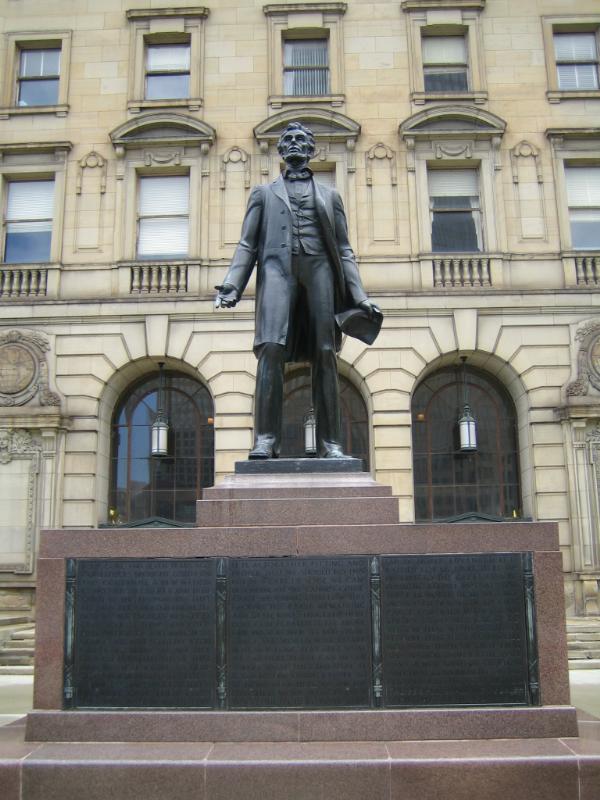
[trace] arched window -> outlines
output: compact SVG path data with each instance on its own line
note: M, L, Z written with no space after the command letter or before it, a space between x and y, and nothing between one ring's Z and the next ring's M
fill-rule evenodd
M467 367L465 372L469 405L477 422L477 449L473 452L460 451L457 421L463 410L465 389L462 368L448 367L435 372L424 380L415 391L412 403L413 459L416 521L441 520L468 514L508 518L521 515L516 413L511 398L501 384L485 373Z
M157 413L158 389L158 373L144 378L125 393L117 405L113 418L111 460L111 491L110 504L112 521L121 524L130 524L144 520L164 519L180 523L194 524L196 517L196 502L202 488L214 484L214 437L212 400L206 388L198 381L183 374L165 371L164 407L169 421L169 454L165 457L152 457L151 452L151 427Z
M304 442L304 418L312 406L311 375L309 366L291 370L285 377L284 394L282 447L281 457L305 457ZM339 379L340 393L341 443L345 453L364 460L368 470L369 464L368 416L365 404L360 394L349 380L340 374Z

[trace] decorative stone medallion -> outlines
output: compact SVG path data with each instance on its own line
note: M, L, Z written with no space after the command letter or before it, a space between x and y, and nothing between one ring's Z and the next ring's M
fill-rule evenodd
M0 406L17 406L26 404L38 394L40 405L60 405L60 398L48 388L48 368L45 355L50 348L48 341L43 335L34 332L11 330L0 335Z

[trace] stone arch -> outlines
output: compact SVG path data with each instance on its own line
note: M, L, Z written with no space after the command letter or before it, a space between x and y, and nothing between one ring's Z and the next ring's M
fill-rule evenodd
M527 388L517 371L509 364L494 354L476 350L474 351L455 351L444 354L426 365L415 380L410 401L411 412L414 412L415 392L423 385L426 380L437 373L459 365L461 356L466 356L466 366L475 372L490 378L492 382L496 382L507 395L514 407L517 438L517 449L521 503L520 516L532 517L534 508L534 492L531 478L533 463L529 424L530 420L530 403ZM413 471L414 469L415 445L413 435L415 422L413 418L411 429L411 446L413 453Z
M113 415L119 403L130 387L134 387L153 375L158 375L158 362L164 363L165 372L178 373L198 383L206 391L213 409L213 420L214 416L215 399L209 381L204 378L200 372L188 363L175 358L165 357L144 357L127 363L115 372L106 382L98 401L98 432L96 498L98 513L98 524L109 523L109 496L111 472L111 443Z

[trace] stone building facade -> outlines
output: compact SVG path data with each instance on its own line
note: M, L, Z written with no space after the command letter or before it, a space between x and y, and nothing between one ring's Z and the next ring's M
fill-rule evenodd
M365 286L386 317L374 347L347 338L339 356L347 447L367 458L375 478L394 487L402 521L473 518L557 521L563 550L567 609L573 614L599 614L600 562L600 11L595 0L354 0L267 3L261 0L210 0L206 8L181 0L175 8L156 0L4 0L0 17L3 73L0 102L0 195L2 214L0 284L0 609L30 608L34 602L36 548L40 527L186 524L200 488L230 472L251 446L254 378L252 287L234 310L215 310L214 294L234 250L250 186L275 179L281 167L275 144L287 121L300 118L316 132L315 178L336 186L344 199L352 242ZM308 395L306 369L290 370L287 389L291 450L298 447ZM159 364L164 364L162 399L171 420L171 459L150 456L150 429L158 408ZM467 401L478 424L478 449L461 451L456 425Z

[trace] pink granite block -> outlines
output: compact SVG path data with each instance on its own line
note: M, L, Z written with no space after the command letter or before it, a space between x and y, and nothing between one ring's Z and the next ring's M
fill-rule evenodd
M298 739L298 721L296 712L247 712L125 711L80 711L56 712L34 711L27 716L27 741L51 741L72 742L77 741L170 742L185 741L189 742L216 741L294 741Z
M362 740L367 741L420 740L454 739L549 738L577 735L577 721L575 711L572 707L554 708L482 708L460 709L415 709L368 711L312 712L299 715L299 738L304 741Z
M186 558L224 556L273 556L294 554L296 547L296 533L294 528L278 527L274 528L242 528L226 529L218 528L107 530L47 530L42 532L40 552L44 558L166 558Z
M3 800L21 800L20 785L21 787L21 764L20 760L13 760L4 755L3 748L0 751L0 795Z
M428 525L378 524L368 525L356 524L348 526L332 525L327 528L320 526L298 528L298 553L303 554L340 554L344 553L365 554L409 554L509 552L518 552L542 550L558 550L557 527L554 523L470 523L466 524L432 524Z
M63 671L65 615L66 567L64 559L44 559L40 558L37 565L36 632L34 683L34 708L61 708L63 701Z
M574 755L577 759L579 768L580 793L579 800L598 800L600 797L600 741L592 739L579 738L565 740L564 743Z
M486 762L432 762L426 765L419 763L391 763L391 800L440 800L445 797L454 800L473 800L478 797L487 800L552 800L578 800L578 781L576 764L567 760L557 763L533 760L528 762L496 763L490 760Z
M539 675L541 691L541 700L544 705L553 705L568 704L570 700L567 648L565 609L563 600L564 592L561 554L557 552L534 553L534 579L536 618L539 664Z
M281 744L255 743L250 745L216 745L207 760L206 785L207 800L230 800L237 797L246 800L314 800L319 797L328 800L389 800L389 765L384 748L378 745L338 743L322 743L311 745L297 743Z
M345 525L371 523L383 524L398 522L398 503L395 497L355 497L342 498L277 498L218 500L202 500L197 503L197 521L199 526L208 527L270 526L292 523L296 525Z
M180 743L153 744L65 744L43 745L23 765L23 800L120 800L165 800L170 797L179 800L204 800L204 763L211 745Z

